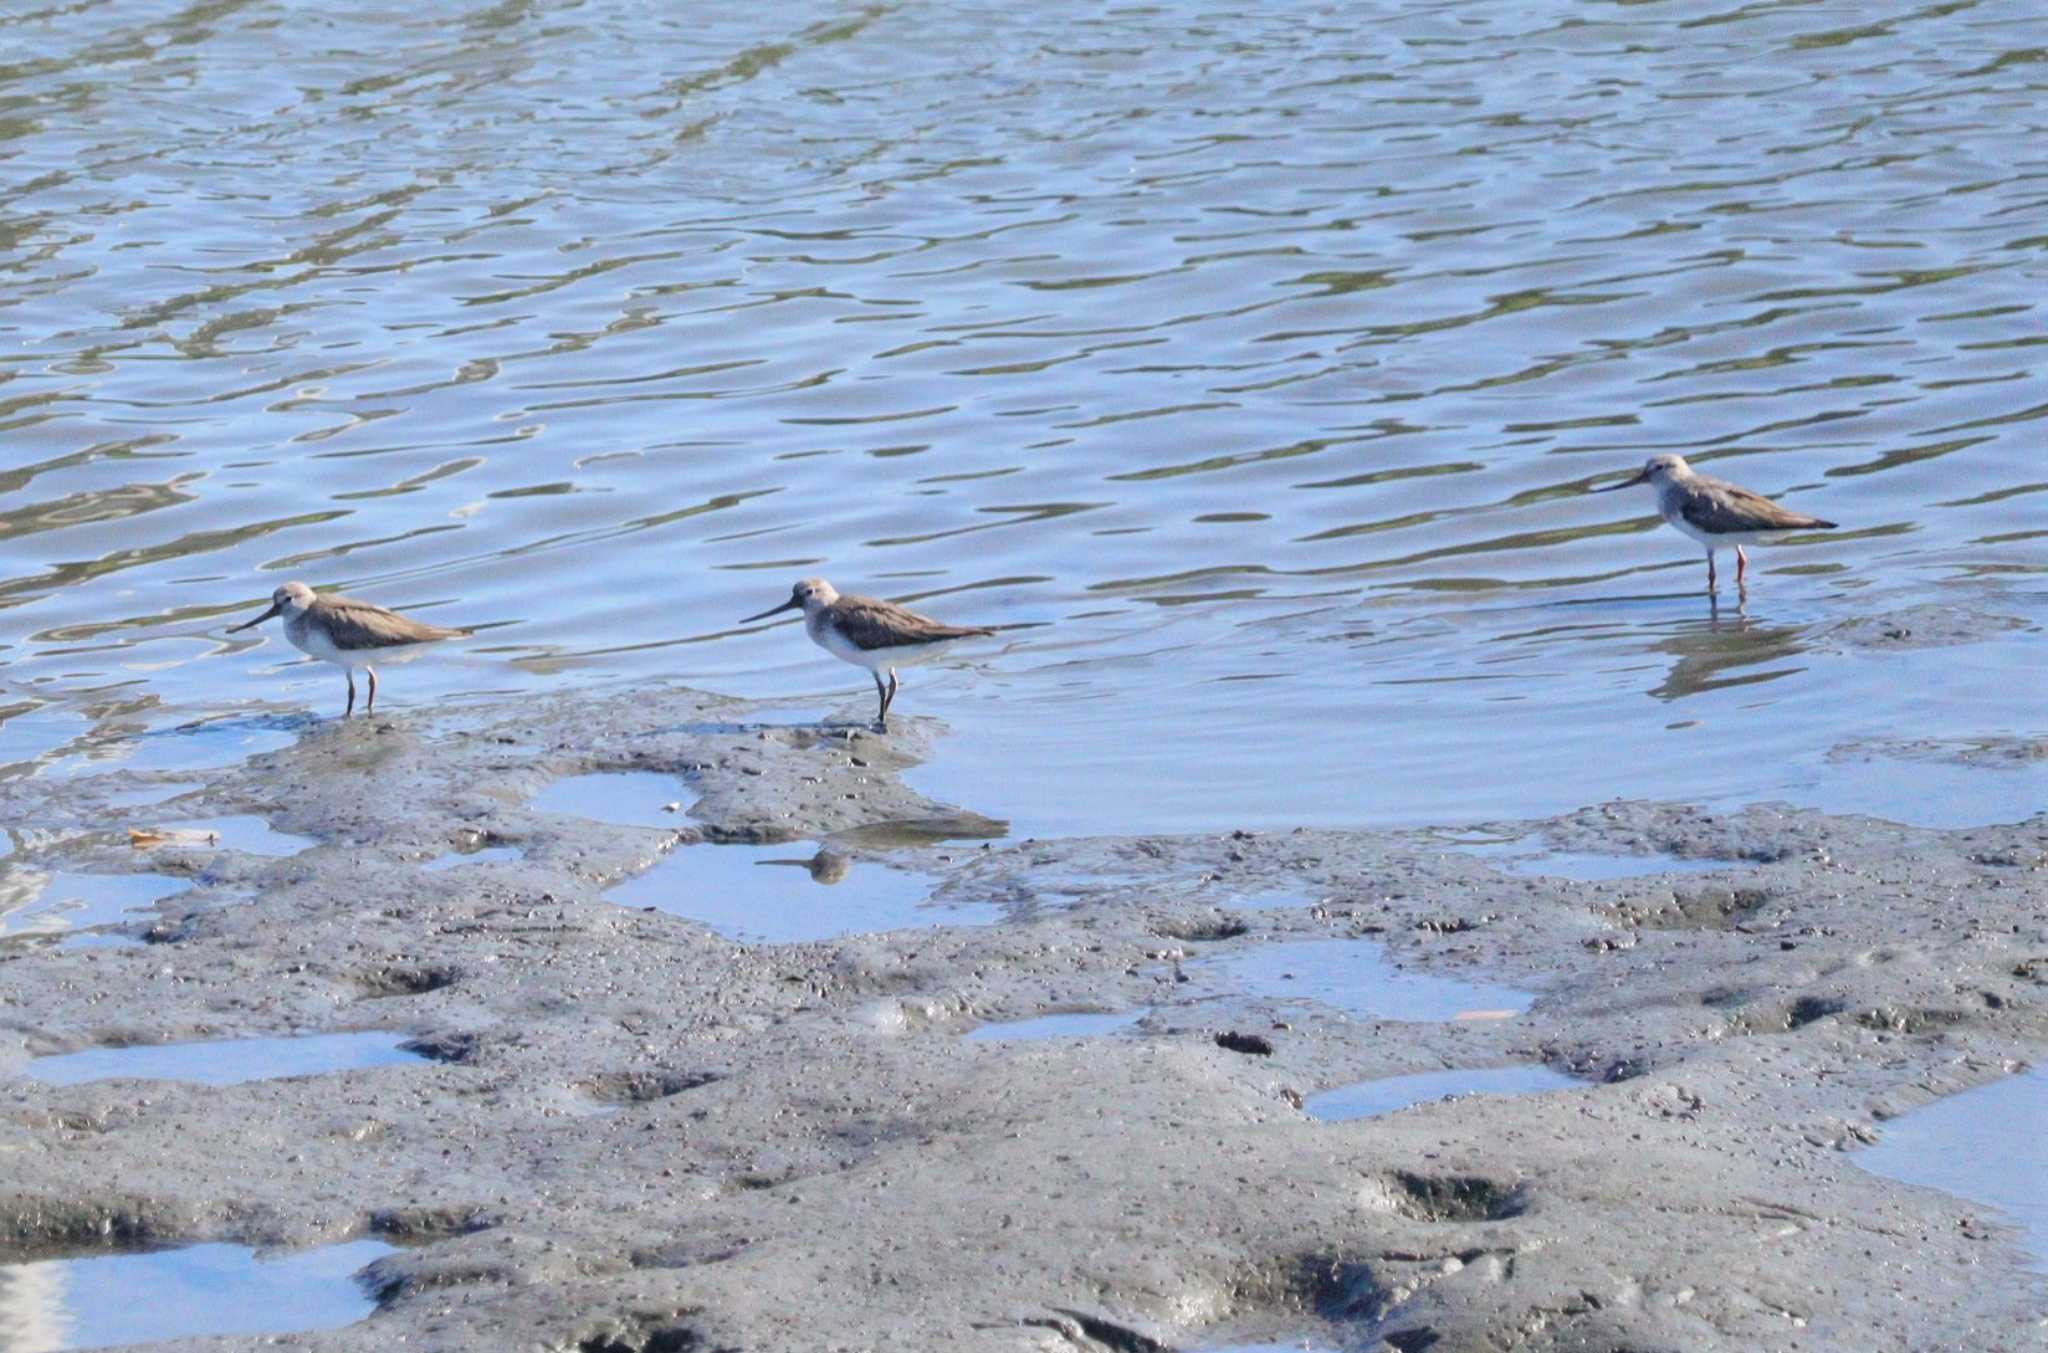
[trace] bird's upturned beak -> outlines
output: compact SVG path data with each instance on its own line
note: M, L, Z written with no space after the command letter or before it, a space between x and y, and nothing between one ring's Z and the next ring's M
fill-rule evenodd
M802 603L793 597L781 604L758 614L744 618L740 623L745 624L764 619L782 611L801 607Z
M282 608L281 604L273 603L268 610L252 620L230 627L227 632L232 633L251 628L268 620L279 614Z
M1628 488L1646 482L1649 478L1648 471L1641 471L1629 479L1591 490L1591 492L1605 492Z

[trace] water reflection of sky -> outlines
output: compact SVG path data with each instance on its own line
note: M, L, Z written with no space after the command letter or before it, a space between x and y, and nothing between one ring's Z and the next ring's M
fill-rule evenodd
M368 1316L377 1304L357 1276L364 1267L395 1249L379 1241L361 1240L282 1255L260 1256L250 1248L229 1244L204 1244L140 1254L101 1255L0 1266L0 1345L16 1353L51 1353L211 1335L278 1334L343 1326Z

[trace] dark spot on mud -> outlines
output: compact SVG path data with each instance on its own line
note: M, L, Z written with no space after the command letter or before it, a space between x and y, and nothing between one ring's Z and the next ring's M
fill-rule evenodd
M683 1326L663 1323L666 1318L655 1316L636 1316L615 1327L579 1337L575 1347L578 1353L700 1353L713 1353L695 1331Z
M23 1262L109 1249L137 1250L158 1248L174 1243L178 1237L176 1225L140 1200L70 1203L29 1196L0 1196L0 1252L7 1262Z
M426 1035L399 1045L401 1050L435 1061L454 1064L468 1063L473 1057L479 1045L478 1036L470 1033L445 1033Z
M377 1211L371 1214L367 1226L368 1231L401 1246L422 1245L438 1240L488 1229L495 1222L482 1209L453 1207L403 1207Z
M410 967L393 965L367 970L354 975L352 980L363 999L376 999L420 995L454 985L461 977L460 971L452 966Z
M803 839L794 829L785 826L750 823L735 827L711 823L699 828L702 842L710 844L766 845L786 844Z
M1382 1341L1402 1353L1422 1353L1439 1343L1441 1337L1432 1329L1426 1326L1405 1330L1388 1332L1382 1335Z
M1769 1034L1793 1031L1842 1012L1848 1007L1839 999L1805 996L1788 1003L1769 1003L1746 1008L1732 1017L1727 1026L1729 1032L1737 1034Z
M1845 1009L1845 1003L1839 1000L1810 997L1801 997L1793 1002L1786 1015L1786 1028L1796 1029L1838 1013Z
M1975 852L1968 857L1970 862L1981 866L1999 868L2021 868L2036 870L2048 866L2048 853L2007 848L1995 850Z
M1234 1031L1218 1032L1214 1037L1215 1044L1224 1050L1247 1055L1270 1056L1275 1051L1271 1040L1261 1035Z
M1337 1321L1379 1318L1391 1303L1388 1294L1364 1263L1328 1257L1317 1257L1303 1261L1300 1285L1309 1303L1327 1318Z
M662 1099L710 1084L720 1079L719 1073L705 1071L633 1071L601 1074L586 1080L578 1087L591 1099L608 1104L642 1103Z
M1527 1209L1521 1187L1479 1175L1427 1175L1406 1171L1393 1171L1381 1177L1387 1189L1387 1201L1393 1210L1412 1219L1433 1222L1465 1222L1501 1220L1520 1215Z
M635 1249L629 1256L629 1261L635 1269L681 1269L725 1262L738 1257L747 1251L747 1241L743 1238L736 1241L724 1242L709 1242L698 1240L681 1240L656 1248Z
M1023 1321L1024 1325L1053 1329L1073 1343L1080 1344L1084 1338L1114 1353L1176 1353L1172 1348L1137 1331L1104 1318L1062 1308L1054 1308L1054 1316L1047 1318L1028 1318Z
M1862 1027L1878 1031L1910 1035L1952 1027L1967 1022L1969 1014L1962 1010L1885 1005L1859 1012L1854 1021Z
M1237 938L1249 932L1249 926L1237 917L1221 916L1209 919L1173 920L1161 922L1153 927L1153 933L1161 937L1193 942L1210 942Z

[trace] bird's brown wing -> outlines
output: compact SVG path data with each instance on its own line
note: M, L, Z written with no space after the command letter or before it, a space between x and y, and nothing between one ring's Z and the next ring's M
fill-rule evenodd
M315 607L338 648L364 650L414 644L463 636L471 631L439 626L415 620L371 603L336 595L318 597Z
M866 597L842 596L834 606L834 615L840 629L856 646L865 651L930 643L951 639L990 635L994 631L981 627L967 627L943 624L889 602Z
M1792 511L1757 493L1731 484L1715 481L1700 490L1687 495L1680 508L1682 517L1698 530L1713 534L1834 528L1835 523Z

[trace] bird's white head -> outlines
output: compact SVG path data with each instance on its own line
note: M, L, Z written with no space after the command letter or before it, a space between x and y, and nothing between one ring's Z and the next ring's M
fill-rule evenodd
M256 618L229 628L230 633L250 628L281 614L290 619L295 618L311 607L315 599L315 593L306 585L297 581L290 581L273 590L271 607Z
M802 609L807 616L833 604L840 597L835 588L821 576L802 579L794 584L788 600L759 614L745 618L741 623L750 623L789 609Z
M1594 490L1598 492L1611 491L1648 483L1661 488L1668 483L1679 482L1691 477L1693 473L1684 458L1676 454L1664 453L1649 458L1640 472L1628 479Z

